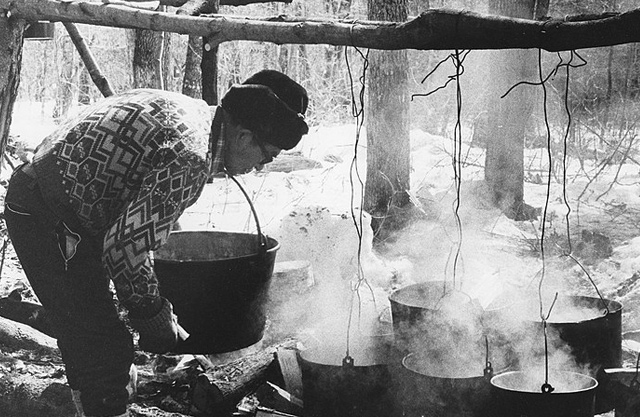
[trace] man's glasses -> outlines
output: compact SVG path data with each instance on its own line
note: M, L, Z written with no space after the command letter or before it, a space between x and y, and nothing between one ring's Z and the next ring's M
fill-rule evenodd
M261 140L256 139L255 142L257 143L260 148L263 158L263 160L258 164L260 165L264 165L269 163L273 161L273 160L279 153L279 151L274 155L267 150L264 144Z

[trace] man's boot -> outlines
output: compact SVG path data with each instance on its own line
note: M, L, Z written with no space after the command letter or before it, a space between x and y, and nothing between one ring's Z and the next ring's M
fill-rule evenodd
M76 409L76 413L75 417L86 417L84 413L83 407L80 398L80 391L78 390L71 390L71 392L72 400L74 404Z
M135 400L137 393L137 370L136 365L132 364L129 371L130 378L129 383L126 388L129 394L129 400L131 401ZM80 390L71 390L72 400L75 406L76 410L76 417L89 417L84 414L83 407L80 398ZM128 417L130 413L126 412L125 413L115 417Z

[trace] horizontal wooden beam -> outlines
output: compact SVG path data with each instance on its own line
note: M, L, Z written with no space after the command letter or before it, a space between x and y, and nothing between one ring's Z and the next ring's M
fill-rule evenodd
M282 16L270 18L257 18L223 15L189 16L130 8L126 6L79 1L29 0L0 0L0 11L20 19L71 22L114 27L146 29L204 36L217 43L236 40L259 41L280 44L317 44L344 45L385 50L413 49L418 50L447 50L510 49L539 48L549 51L561 51L615 45L640 41L640 9L618 14L582 17L578 16L540 21L513 18L444 9L431 9L407 22L378 22L354 20L305 19Z

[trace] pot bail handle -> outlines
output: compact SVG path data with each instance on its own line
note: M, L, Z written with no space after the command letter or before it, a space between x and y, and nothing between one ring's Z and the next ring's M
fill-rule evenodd
M253 215L256 224L258 240L258 252L266 252L267 244L267 240L266 236L262 234L261 228L257 212L248 194L239 182L234 176L227 172L227 174L239 188L247 201L249 205Z
M639 378L640 370L640 353L639 351L636 361L635 374L633 378L630 383L630 388L634 389L636 392L640 391L640 382Z
M585 267L572 255L568 254L567 256L575 262L582 270L594 288L598 296L604 307L605 311L605 317L611 312L608 304L597 285Z

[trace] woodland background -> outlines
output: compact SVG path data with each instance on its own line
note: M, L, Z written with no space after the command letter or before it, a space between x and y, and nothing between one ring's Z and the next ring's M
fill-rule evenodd
M573 253L587 265L605 295L625 304L624 331L640 329L640 242L638 176L640 159L637 141L640 116L640 45L632 44L577 51L587 64L571 69L570 89L565 97L565 78L560 70L546 83L548 118L539 109L523 120L527 153L524 176L528 202L538 208L544 204L548 163L544 155L548 148L553 154L553 182L571 187L573 198L582 204L574 233L583 236ZM307 203L310 192L331 187L320 202L327 205L327 196L349 204L347 175L337 178L339 173L348 172L355 107L367 56L365 50L325 45L276 45L269 43L234 41L221 44L218 53L218 96L259 69L270 68L284 71L307 88L311 98L307 119L312 129L305 145L319 147L339 143L339 150L331 149L332 162L322 158L323 168L294 173L273 172L245 176L251 190L260 190L255 199L267 226L279 232L270 220L291 210L290 201ZM424 217L383 254L385 260L367 263L367 278L390 291L388 274L377 277L368 270L417 279L422 274L446 274L453 239L441 233L451 204L451 137L457 122L457 101L452 86L440 90L453 77L455 68L448 64L450 51L408 51L408 65L412 143L412 191L424 204ZM463 190L466 258L474 279L500 280L521 290L537 277L541 225L548 224L550 247L564 244L560 215L565 210L557 193L551 197L552 215L530 223L508 221L483 203L487 191L473 183ZM54 41L25 41L17 107L26 102L40 118L60 121L82 106L101 99L64 28L58 22ZM164 45L155 56L136 56L135 30L78 25L103 71L116 92L147 86L138 80L132 65L136 59L154 62L162 57L162 87L176 91L198 88L199 80L184 81L186 55L201 53L201 45L190 45L188 36L164 33ZM460 82L463 103L461 113L464 176L477 179L483 176L487 123L485 99L496 51L470 51L466 57ZM316 213L316 224L307 227L316 231L317 240L282 233L276 236L285 244L278 255L280 260L297 260L302 252L323 249L313 265L317 280L343 278L345 283L353 277L353 267L344 273L322 272L332 257L324 252L353 255L361 242L349 241L350 216L308 209L286 219L303 222ZM296 0L289 4L269 3L238 7L221 6L219 13L242 16L272 16L280 14L312 18L367 19L367 0ZM549 17L623 11L640 8L640 0L549 0ZM593 292L590 285L578 267L563 258L553 260L553 284L559 280L565 290ZM440 0L409 0L409 16L415 16L429 7L463 9L484 13L501 0L446 1ZM26 285L16 258L9 249L1 291L5 295ZM561 55L542 51L541 58L545 73L552 73ZM210 200L192 209L194 219L209 219ZM43 137L13 135L14 144L22 141L35 146ZM541 91L537 85L529 99L539 108ZM605 230L603 246L586 240ZM560 161L566 157L571 168L566 179ZM327 247L327 223L331 226L333 247ZM568 112L571 116L571 130L565 140ZM210 184L211 194L219 195L217 184ZM437 207L426 205L443 195ZM531 62L530 73L537 73L537 62ZM488 236L501 242L487 245ZM240 218L227 207L230 217ZM29 300L27 288L21 294Z
M273 68L285 72L301 82L309 91L312 98L308 118L312 125L343 123L351 120L351 81L358 79L362 64L355 49L326 45L276 45L268 43L235 41L223 43L218 52L218 94L223 94L230 85L241 81L260 68ZM609 158L619 139L629 135L637 126L640 85L640 45L632 44L584 50L579 53L588 63L586 69L573 73L569 104L576 127L573 146L580 157ZM25 42L18 100L43 103L43 111L50 111L54 119L63 119L76 103L87 104L103 97L94 85L64 28L58 22L54 41ZM135 46L134 30L78 25L105 74L116 92L137 87L132 69ZM272 16L282 14L291 16L366 19L366 2L362 0L309 0L303 2L258 4L246 6L220 6L220 14L255 16ZM414 98L411 105L411 126L436 134L442 134L452 126L456 103L452 95L432 95L428 99ZM477 104L486 87L487 52L473 51L468 57L462 82L465 101L463 116L474 128L482 124L482 107ZM189 47L197 54L201 51L188 44L188 36L164 33L164 89L183 92L184 63ZM448 52L440 51L409 51L410 94L422 94L437 88L448 74L435 74L423 83L423 79ZM640 7L639 0L550 0L549 17L569 15L624 11ZM409 15L414 16L430 7L462 9L486 13L489 0L409 0ZM528 146L540 146L541 120L530 120L527 141ZM556 111L563 111L560 79L549 99L556 99ZM557 59L553 53L542 57L550 63ZM615 135L604 143L607 131L616 131ZM55 106L47 108L44 104L54 101ZM350 66L345 60L345 55L351 57ZM592 145L598 140L597 153Z

